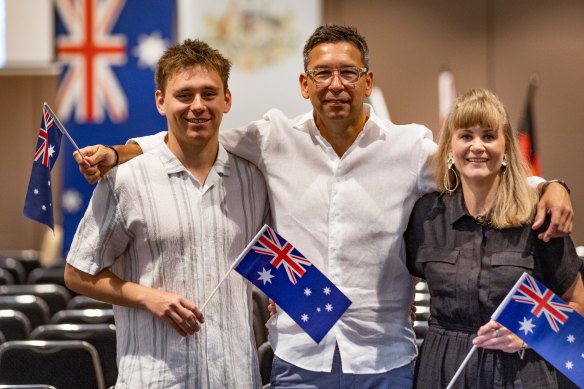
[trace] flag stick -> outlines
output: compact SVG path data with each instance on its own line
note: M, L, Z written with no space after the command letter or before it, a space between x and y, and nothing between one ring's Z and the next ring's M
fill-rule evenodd
M46 102L44 102L44 106L49 112L53 118L54 121L61 132L63 134L67 136L67 137L78 152L83 159L84 157L79 148L74 141L70 135L66 130L56 115L50 107Z
M250 242L242 252L233 263L229 269L218 284L211 293L204 303L200 309L202 312L208 303L231 272L241 261L245 256L263 233L267 227L265 224L256 235Z
M462 372L464 368L470 359L470 358L475 351L476 351L477 347L478 346L474 345L473 346L458 369L454 376L447 387L447 389L451 389L458 378Z

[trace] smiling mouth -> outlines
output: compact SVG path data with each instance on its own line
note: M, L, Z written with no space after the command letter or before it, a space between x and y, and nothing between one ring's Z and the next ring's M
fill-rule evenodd
M186 121L193 124L202 124L207 122L211 120L209 119L193 119L185 118Z
M468 158L466 159L470 162L480 163L482 162L486 162L489 160L485 158Z

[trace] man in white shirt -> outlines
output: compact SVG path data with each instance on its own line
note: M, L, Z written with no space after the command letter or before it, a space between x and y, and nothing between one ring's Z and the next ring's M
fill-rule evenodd
M206 309L206 321L199 309L264 222L268 209L265 183L259 170L248 162L227 152L217 141L222 115L230 110L231 96L227 84L231 63L204 42L188 40L168 49L159 61L156 73L156 103L159 113L167 118L168 136L153 143L151 151L113 170L100 180L84 217L80 223L67 259L65 278L68 287L80 293L114 304L119 372L116 388L260 388L261 382L252 326L251 285L238 275L229 276Z
M314 110L291 120L277 110L271 110L260 120L239 129L220 132L220 142L228 149L257 165L266 178L274 228L288 239L352 300L352 304L320 344L316 344L281 310L266 324L270 330L270 342L275 352L271 383L273 387L329 388L411 388L416 348L409 313L413 298L413 286L404 261L403 234L414 202L425 193L435 190L428 160L436 148L430 130L420 125L397 126L376 116L370 106L363 103L373 87L373 73L369 70L367 41L352 28L332 25L318 27L304 47L304 71L299 78L302 96L311 100ZM551 184L537 219L539 224L552 204L561 204L553 211L554 223L548 233L570 232L572 213L568 196L563 187ZM114 163L113 151L99 145L87 148L88 159L80 162L80 168L90 182L95 180ZM138 145L117 146L122 161L140 152ZM165 134L135 140L144 148Z

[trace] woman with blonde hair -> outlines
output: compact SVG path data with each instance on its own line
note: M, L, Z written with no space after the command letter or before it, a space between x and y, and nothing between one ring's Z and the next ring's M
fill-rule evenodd
M519 151L516 133L511 128L508 115L503 105L495 95L485 89L473 89L457 99L443 126L435 159L436 182L441 192L426 195L415 204L405 236L407 265L413 275L426 279L431 297L429 328L416 363L415 386L419 388L446 387L474 343L478 347L455 386L460 388L558 388L555 369L506 328L490 320L491 315L523 272L533 275L582 314L584 310L584 289L579 272L582 264L569 237L552 239L547 243L537 238L545 225L536 232L531 228L539 195L526 182L524 165Z

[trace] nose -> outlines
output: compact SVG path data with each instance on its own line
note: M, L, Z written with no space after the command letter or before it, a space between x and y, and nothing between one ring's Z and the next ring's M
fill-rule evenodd
M196 112L197 111L201 111L205 109L205 106L204 106L202 97L198 94L196 94L193 99L192 103L191 104L191 110Z
M470 147L471 151L479 152L484 150L484 145L482 141L478 136L471 141Z
M329 89L334 90L341 90L345 87L341 80L339 71L334 69L332 77L331 82L329 85Z

